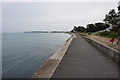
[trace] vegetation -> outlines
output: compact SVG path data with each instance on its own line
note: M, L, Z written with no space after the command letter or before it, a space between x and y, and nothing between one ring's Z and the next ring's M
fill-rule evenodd
M120 34L119 34L116 33L120 31L120 12L116 13L114 9L112 9L107 15L106 13L105 20L104 18L103 22L104 20L106 25L107 23L110 27L111 28L109 32L108 31L100 32L100 36L104 36L117 38L118 35L120 35ZM119 8L118 9L119 11Z
M76 27L75 25L73 29L71 32L84 32L85 28L81 26Z
M87 32L97 32L103 30L110 27L108 26L110 25L108 25L104 23L96 23L94 24L88 24L87 27Z
M120 28L119 20L119 16L115 11L113 8L108 14L107 13L104 20L106 24L111 25L111 29L112 27L111 31L113 31L117 32L118 28Z
M74 26L73 30L70 32L85 32L83 31L87 30L87 32L94 32L103 30L109 27L110 26L104 23L96 23L94 24L89 24L88 23L87 28L80 26L76 27L78 26Z
M116 32L115 32L103 31L105 32L100 32L99 35L100 36L112 38L112 37L117 38L117 36Z
M95 23L96 29L96 31L100 31L110 27L110 26L104 23Z
M111 11L110 10L108 14L106 14L104 20L103 18L104 23L99 23L101 22L93 24L89 24L88 23L87 28L81 27L83 26L78 26L77 28L75 25L72 31L73 32L84 32L85 30L89 33L96 33L97 32L100 36L111 37L115 37L115 38L119 35L120 35L119 33L118 35L117 32L120 32L120 5L118 8L118 12L116 12L113 8Z
M96 30L96 26L93 24L88 24L87 27L87 32L95 32Z

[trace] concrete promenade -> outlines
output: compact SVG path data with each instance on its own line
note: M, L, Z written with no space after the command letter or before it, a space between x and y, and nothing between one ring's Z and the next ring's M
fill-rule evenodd
M80 35L76 34L76 38L74 38L67 51L60 63L53 74L51 78L118 78L118 65L111 61L105 56L90 44L81 37Z

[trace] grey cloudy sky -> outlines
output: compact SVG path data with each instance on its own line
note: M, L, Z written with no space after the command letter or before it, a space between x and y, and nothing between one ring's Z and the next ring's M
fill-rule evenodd
M101 22L102 22L103 18L104 18L106 13L108 13L111 9L115 9L117 12L117 8L118 4L117 2L3 2L2 7L2 18L3 24L2 29L3 27L3 32L21 32L35 30L70 30L72 29L74 25L78 25L85 26L90 23Z

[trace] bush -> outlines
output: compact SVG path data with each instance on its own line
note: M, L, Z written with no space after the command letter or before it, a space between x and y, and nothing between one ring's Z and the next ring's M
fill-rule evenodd
M113 38L111 37L117 38L117 36L116 32L112 32L104 31L105 32L100 32L99 35L104 37L108 37Z
M99 35L102 36L107 36L111 33L107 31L103 31L105 32L100 32Z
M109 38L110 37L118 38L117 37L117 36L116 32L110 32Z

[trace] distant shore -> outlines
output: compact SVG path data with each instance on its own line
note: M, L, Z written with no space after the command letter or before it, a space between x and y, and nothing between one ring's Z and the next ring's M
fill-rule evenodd
M26 33L69 33L71 31L29 31L27 32L23 32Z

